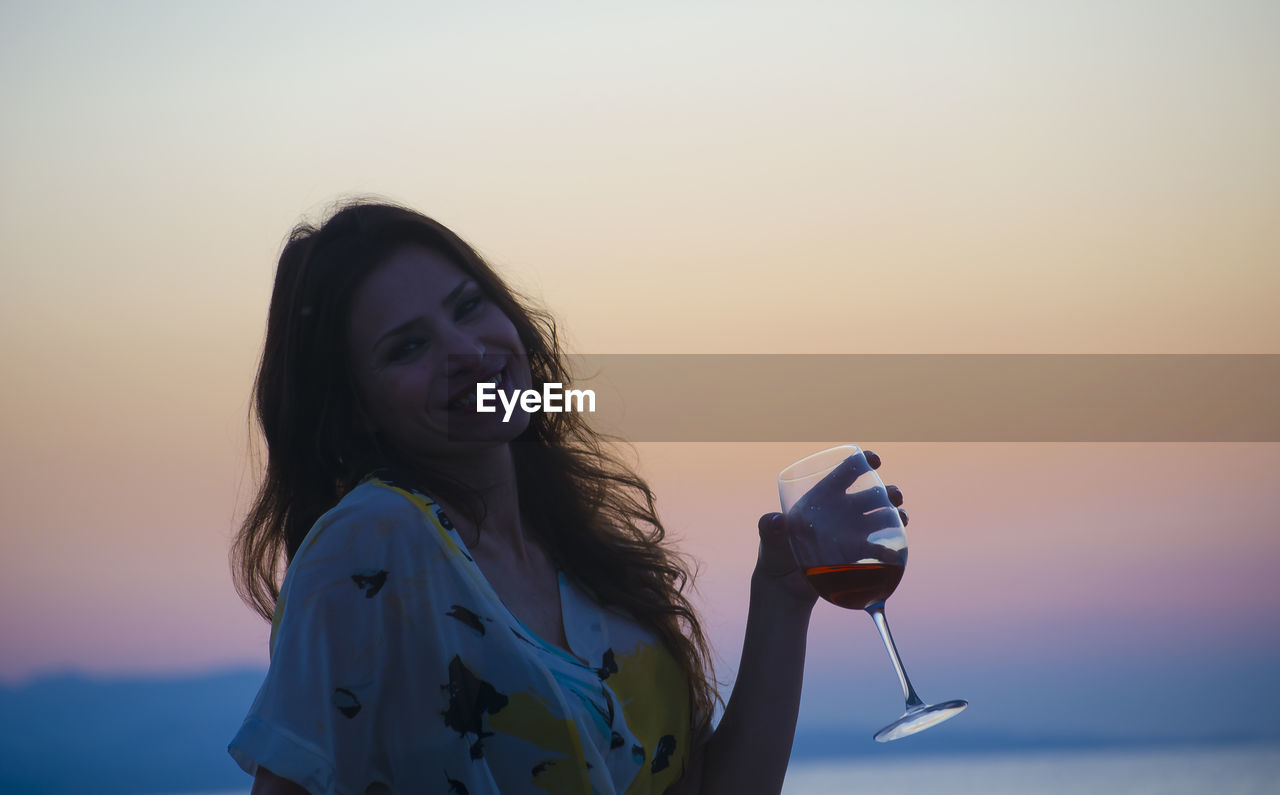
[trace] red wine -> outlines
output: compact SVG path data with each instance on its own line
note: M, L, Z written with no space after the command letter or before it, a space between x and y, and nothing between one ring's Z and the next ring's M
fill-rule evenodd
M904 566L878 563L860 563L829 566L822 566L806 569L805 574L809 582L820 595L829 602L848 609L864 609L869 606L887 600L899 584L904 574Z

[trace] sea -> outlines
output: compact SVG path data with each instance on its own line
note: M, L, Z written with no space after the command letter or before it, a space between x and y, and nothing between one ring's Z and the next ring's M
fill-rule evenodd
M787 795L840 795L858 793L885 795L936 793L1003 795L1038 793L1045 795L1106 794L1111 795L1280 795L1280 744L1229 747L1187 747L1134 750L1021 751L1016 753L906 757L885 761L863 756L853 760L811 760L790 766L783 792Z
M1133 750L1066 750L906 757L889 760L869 758L792 761L783 791L784 795L915 795L950 792L959 795L1098 795L1280 795L1280 744L1168 748ZM168 795L248 795L250 789Z

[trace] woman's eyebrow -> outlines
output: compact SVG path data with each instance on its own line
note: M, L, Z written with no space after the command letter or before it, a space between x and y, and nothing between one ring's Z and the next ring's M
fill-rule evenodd
M376 349L385 340L414 326L425 322L425 316L419 315L398 325L382 334L374 343L372 348ZM462 292L473 283L472 279L466 278L460 283L442 299L441 306L447 307L454 303Z
M469 278L464 278L464 280L455 287L442 301L442 306L448 306L454 302L463 291L466 288L474 282Z

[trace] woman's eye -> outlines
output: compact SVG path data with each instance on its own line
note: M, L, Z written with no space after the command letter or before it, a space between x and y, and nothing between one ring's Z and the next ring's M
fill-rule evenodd
M456 309L455 314L457 318L461 318L471 313L475 310L483 303L484 299L482 295L474 295L459 302Z
M388 360L392 362L400 361L410 357L425 345L425 341L420 338L410 338L398 343L391 348L388 354Z

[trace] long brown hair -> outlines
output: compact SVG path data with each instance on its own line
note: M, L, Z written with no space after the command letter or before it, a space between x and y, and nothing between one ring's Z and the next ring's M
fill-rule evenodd
M378 470L402 472L402 465L357 418L359 403L343 350L352 297L363 280L398 248L413 243L445 255L472 278L515 325L528 356L535 389L546 383L572 383L552 317L512 290L469 244L441 224L413 210L381 201L357 200L344 204L318 227L303 223L294 228L279 257L269 312L264 350L254 384L252 409L267 445L266 471L250 510L242 522L231 551L233 578L238 593L261 617L272 619L284 563L290 562L312 524L367 475ZM591 428L577 412L533 412L527 429L512 443L520 503L556 564L592 592L602 605L623 610L659 636L679 664L688 680L695 727L709 722L716 699L708 642L686 592L692 580L688 562L662 543L665 535L649 485L616 453L611 440ZM416 486L482 522L484 507L479 495L444 472L418 471Z

